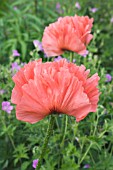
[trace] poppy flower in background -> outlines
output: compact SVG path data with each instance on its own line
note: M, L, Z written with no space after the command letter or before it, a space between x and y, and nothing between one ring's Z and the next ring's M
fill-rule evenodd
M89 78L89 73L90 71L86 69L84 65L78 66L75 64L67 62L64 58L56 62L50 62L42 63L41 59L39 60L30 62L18 71L13 77L13 81L15 82L15 86L13 90L11 99L12 103L16 104L16 115L17 119L27 122L31 123L35 123L39 121L48 115L53 113L60 114L65 114L76 117L77 122L85 118L89 112L95 112L97 107L97 103L99 99L99 91L97 87L99 78L96 72L93 76Z
M88 16L79 16L75 15L73 18L72 16L60 17L56 22L51 24L47 27L45 29L43 35L42 41L42 45L47 56L58 56L64 53L66 50L75 52L81 55L84 55L86 52L86 47L89 43L93 37L93 36L94 35L90 34L92 26L93 26L93 18L90 19Z

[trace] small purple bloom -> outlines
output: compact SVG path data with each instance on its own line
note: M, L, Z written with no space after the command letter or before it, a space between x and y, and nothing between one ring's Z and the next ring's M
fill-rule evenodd
M78 1L77 3L76 1L75 6L77 9L81 9L81 7Z
M12 8L15 10L19 9L15 6Z
M86 165L85 164L83 168L86 169L90 168L90 166L91 165L87 164Z
M3 101L2 104L2 110L3 110L9 114L10 114L13 109L13 106L10 105L10 102L6 101Z
M61 6L59 2L56 4L56 9L60 9Z
M5 92L5 90L4 89L0 89L0 95L4 94Z
M98 8L92 8L89 10L93 13L94 13L99 10L98 9Z
M59 2L56 4L56 11L60 14L62 14L64 12L61 8L61 6Z
M47 58L47 56L45 52L44 53L44 57Z
M110 74L106 74L106 82L110 82L112 80L112 76Z
M112 24L113 22L113 16L110 21Z
M54 58L54 61L58 61L62 59L62 57L60 56L56 57L58 58Z
M40 51L43 51L42 43L40 41L36 40L34 40L33 43L35 47L36 48Z
M76 61L76 59L73 59L73 63L77 62Z
M12 68L12 71L19 71L20 69L20 67L17 62L13 62L15 63L12 63L11 67L12 66L11 70Z
M16 57L16 56L20 56L20 53L16 50L11 51L13 52L13 56Z
M81 56L86 57L88 55L89 51L87 49L84 54Z
M33 165L32 163L33 168L37 168L36 167L38 163L38 159L34 159L36 160L33 160Z

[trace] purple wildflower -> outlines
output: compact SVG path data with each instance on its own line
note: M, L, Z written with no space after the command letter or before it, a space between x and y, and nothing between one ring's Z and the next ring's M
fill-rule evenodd
M44 57L47 58L47 56L45 52L44 53Z
M87 164L86 165L85 164L83 168L86 169L90 168L90 166L91 165Z
M20 67L17 62L13 62L15 63L12 63L11 67L13 68L11 68L13 72L15 71L19 71L20 69Z
M20 53L16 50L11 51L13 52L13 56L16 57L16 56L20 56Z
M13 110L13 106L10 105L10 102L6 101L3 101L2 104L2 110L3 110L9 114L11 113L11 110Z
M62 57L60 56L56 57L58 58L54 58L54 61L58 61L62 59Z
M99 10L98 9L98 8L92 8L89 10L93 13L94 13Z
M111 23L113 23L113 16L110 20Z
M81 9L81 7L78 1L77 3L76 1L75 6L77 9Z
M84 54L81 56L86 57L88 55L89 51L87 49Z
M40 41L36 40L34 40L33 43L35 47L36 48L40 51L43 51L42 43Z
M61 7L60 3L58 2L56 5L56 9L60 9Z
M76 59L73 59L73 63L77 62L76 61Z
M110 82L112 80L112 76L110 74L106 74L106 82Z
M34 159L36 160L33 160L33 165L32 163L33 168L37 168L36 167L38 163L38 159Z
M15 10L19 9L15 6L12 8Z
M56 4L56 11L60 14L62 14L64 12L61 8L61 6L59 2Z
M5 90L4 89L0 89L0 95L4 94L5 92Z

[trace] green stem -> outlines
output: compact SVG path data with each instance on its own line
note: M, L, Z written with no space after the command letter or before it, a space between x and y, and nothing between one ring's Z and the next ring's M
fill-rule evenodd
M11 136L7 130L7 134L9 138L11 143L14 150L16 149L14 142ZM6 130L7 128L7 127L3 118L1 114L1 119L2 123L5 128Z
M60 155L62 155L62 151L64 148L65 141L66 133L67 129L68 117L67 115L64 115L62 125L62 132L63 136L62 137L60 146L59 159L59 168L61 163L62 165L63 163L63 156Z
M73 62L74 52L70 52L70 62Z
M64 144L65 138L67 129L67 125L68 119L67 115L65 115L64 120L63 133L63 135L61 145L62 147Z
M10 135L9 131L7 131L7 135L11 143L14 150L15 151L16 151L16 147L13 140L11 135ZM1 113L0 117L1 115L1 120L3 125L5 128L6 130L7 128L7 126L3 117ZM22 161L21 163L21 157L19 160L21 165Z
M55 121L55 117L52 113L50 120L49 125L48 127L46 136L44 142L42 149L42 150L39 160L38 164L36 168L36 170L40 170L42 163L43 158L45 154L48 142L53 129L53 126Z
M37 12L38 0L34 0L35 13L37 16Z
M96 121L94 125L95 125L93 133L93 135L94 137L97 129L97 127L99 118L98 114L98 110L96 116L97 117Z
M92 144L91 142L85 153L80 161L79 165L80 164L81 164L85 158L89 151L92 145Z
M45 7L46 2L47 1L43 0L43 6Z

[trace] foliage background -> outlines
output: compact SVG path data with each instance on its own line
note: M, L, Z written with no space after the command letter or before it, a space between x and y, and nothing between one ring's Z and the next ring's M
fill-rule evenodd
M65 116L58 117L57 116L53 134L49 142L48 148L44 158L43 164L41 170L83 170L86 164L90 165L90 170L113 170L113 82L106 82L106 74L109 73L113 77L113 23L110 22L113 15L113 0L102 1L100 0L79 0L81 8L80 10L75 7L76 0L61 0L57 1L53 0L31 0L33 1L25 0L1 0L0 5L0 89L4 89L5 93L0 95L0 103L3 101L10 101L11 93L13 86L11 64L16 61L19 65L32 59L42 57L44 62L47 60L42 53L37 53L33 44L33 40L37 39L41 41L44 29L50 23L56 21L58 17L67 15L71 16L76 14L81 15L87 15L94 18L95 22L94 23L93 31L94 38L88 47L89 53L87 57L85 58L81 56L75 55L76 62L79 66L82 62L86 67L91 69L91 74L98 72L101 79L99 86L101 93L98 109L96 113L90 113L87 118L79 123L76 123L74 118ZM32 161L38 157L39 157L46 131L49 119L48 117L38 123L32 125L18 121L15 116L15 110L9 115L2 110L1 104L0 105L1 109L0 114L0 170L32 170ZM13 57L11 51L15 49L18 50L21 55L18 57ZM56 9L56 3L61 3L61 9L64 12L60 14ZM89 10L95 7L99 9L94 14ZM63 122L67 119L67 124L63 128ZM63 57L68 58L68 54L64 54Z

